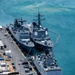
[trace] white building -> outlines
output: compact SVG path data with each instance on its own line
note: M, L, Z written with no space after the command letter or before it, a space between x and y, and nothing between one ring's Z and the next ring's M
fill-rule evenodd
M3 49L4 47L4 45L2 41L0 39L0 49Z

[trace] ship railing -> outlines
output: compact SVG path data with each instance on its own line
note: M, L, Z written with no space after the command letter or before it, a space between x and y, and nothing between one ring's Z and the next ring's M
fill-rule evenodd
M60 36L59 34L53 31L49 30L49 32L53 32L52 33L57 35L59 37L57 37L55 42L54 45L57 44L58 40L59 40Z

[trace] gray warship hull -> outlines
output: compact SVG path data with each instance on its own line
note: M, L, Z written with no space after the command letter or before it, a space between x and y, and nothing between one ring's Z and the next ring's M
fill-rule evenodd
M12 31L11 28L7 28L8 31L8 30L12 37L13 37L13 39L15 40L18 45L21 46L25 52L31 52L34 47L29 47L29 46L24 45L24 44L18 41L17 38L14 35ZM30 51L31 50L31 51Z
M47 52L49 53L43 52L42 53L32 57L34 65L35 65L37 69L40 74L41 75L62 75L62 73L61 68L57 65L56 60L57 59L54 59L52 52L52 51Z
M40 69L40 64L39 66L36 60L34 60L34 63L36 66L41 75L62 75L62 73L60 69L54 70L56 69L53 69L49 71L44 71L41 67Z
M34 44L35 44L35 48L41 51L44 51L48 49L52 49L52 47L47 46L36 42L36 41L33 40Z

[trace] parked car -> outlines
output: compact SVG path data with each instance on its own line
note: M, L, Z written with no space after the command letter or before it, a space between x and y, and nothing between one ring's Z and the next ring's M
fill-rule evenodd
M25 68L25 72L28 73L31 71L27 68Z
M25 68L29 68L29 67L28 63L27 65L22 66Z
M28 62L26 61L21 64L24 65L28 64Z
M30 73L26 73L29 75L34 75L33 72L28 72Z

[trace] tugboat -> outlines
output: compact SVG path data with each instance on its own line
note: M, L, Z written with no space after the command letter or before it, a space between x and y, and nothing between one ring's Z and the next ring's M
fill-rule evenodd
M40 54L32 57L33 62L38 71L40 75L62 75L62 73L61 68L57 65L56 61L57 61L53 56L52 51L49 51L49 53L43 52Z
M18 43L20 45L24 48L25 48L25 50L29 52L31 50L34 48L34 43L30 40L30 36L29 29L24 26L28 24L25 23L25 24L22 23L27 22L21 18L21 20L15 19L14 24L10 24L7 28L10 32L11 34Z
M41 26L41 19L42 21L41 16L42 16L39 12L38 10L38 24L35 22L32 23L33 29L31 30L33 30L31 34L31 39L34 43L36 48L40 49L41 50L46 50L48 48L52 48L54 45L50 38L48 33L48 29Z

